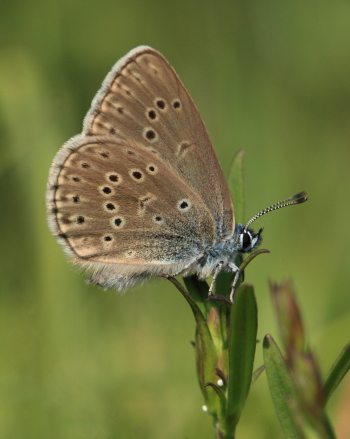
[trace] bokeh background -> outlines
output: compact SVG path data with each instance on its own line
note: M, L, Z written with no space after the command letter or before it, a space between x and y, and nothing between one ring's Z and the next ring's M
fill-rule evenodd
M49 167L56 152L68 138L80 132L82 121L100 84L114 63L130 49L144 43L161 51L175 68L199 108L226 173L237 149L245 149L246 219L268 205L304 189L310 194L308 203L268 215L257 222L255 227L265 226L263 246L272 252L255 259L246 272L246 280L255 285L259 311L259 339L269 332L278 338L268 291L268 279L293 278L310 342L324 375L349 337L350 307L349 221L350 215L350 2L343 0L314 0L282 2L272 0L232 1L143 1L16 0L0 4L0 194L1 198L0 313L0 437L8 439L28 438L77 439L172 438L212 439L211 419L201 409L203 402L196 380L193 349L194 323L189 307L170 283L159 279L122 296L84 284L84 275L76 273L47 229L44 196ZM253 387L237 433L238 438L281 438L264 374ZM346 388L344 383L329 404L329 416L336 424ZM257 348L256 366L262 363L261 344Z

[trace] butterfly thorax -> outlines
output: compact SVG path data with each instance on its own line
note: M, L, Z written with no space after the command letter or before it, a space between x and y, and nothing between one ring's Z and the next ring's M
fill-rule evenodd
M262 230L261 228L257 234L251 229L247 228L247 230L243 224L236 225L234 235L230 238L222 240L218 240L204 250L203 254L198 257L196 261L185 274L189 274L194 272L201 278L206 278L212 274L219 265L221 269L225 271L231 271L236 268L234 261L238 254L249 253L260 244L262 238L261 234Z

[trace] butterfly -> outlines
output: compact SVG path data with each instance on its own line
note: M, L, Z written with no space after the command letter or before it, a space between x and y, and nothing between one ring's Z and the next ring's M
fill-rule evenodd
M262 211L246 224L236 224L233 204L229 188L204 124L192 99L172 67L158 51L146 46L141 46L132 50L117 62L103 82L84 120L82 133L70 139L57 153L50 170L46 196L49 227L74 263L91 271L90 282L108 288L116 288L121 292L145 280L158 275L181 276L197 275L201 280L213 275L210 295L216 278L222 270L235 272L238 280L239 269L234 262L237 255L250 252L261 243L261 229L256 233L249 228L251 222L263 214L281 207L306 201L305 192L300 193Z

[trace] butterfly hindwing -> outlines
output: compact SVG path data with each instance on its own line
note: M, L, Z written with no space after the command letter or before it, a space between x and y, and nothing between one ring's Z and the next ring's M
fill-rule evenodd
M52 222L56 236L64 240L69 251L76 260L87 262L152 266L163 264L178 264L181 260L184 267L200 253L202 248L215 239L215 229L212 215L197 194L193 191L144 146L118 139L99 137L78 136L69 141L64 150L66 156L51 174L51 188L50 202Z

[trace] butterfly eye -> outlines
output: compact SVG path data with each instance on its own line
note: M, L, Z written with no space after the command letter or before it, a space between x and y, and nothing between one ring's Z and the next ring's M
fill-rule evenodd
M251 237L249 233L245 232L244 231L242 238L242 246L244 250L251 246Z

